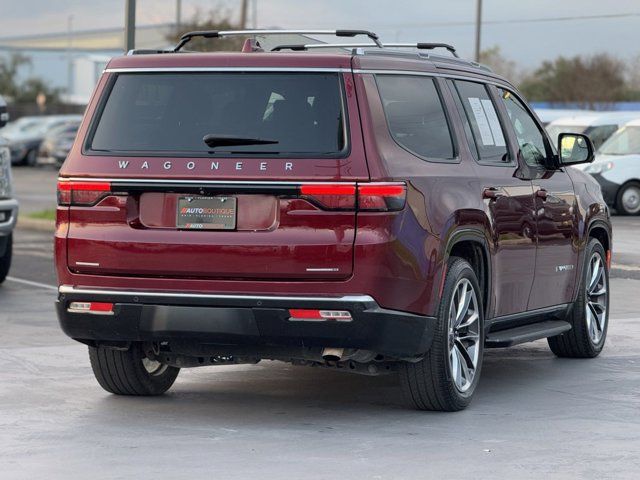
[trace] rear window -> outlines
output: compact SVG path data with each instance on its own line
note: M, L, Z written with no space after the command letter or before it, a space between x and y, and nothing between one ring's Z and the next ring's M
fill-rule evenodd
M342 90L339 76L335 73L206 73L121 73L116 76L87 143L88 150L94 153L115 154L176 155L195 156L223 154L283 156L332 157L341 156L346 150L346 132ZM203 139L207 136L232 137L236 145L209 146ZM244 140L266 140L270 143L240 144Z

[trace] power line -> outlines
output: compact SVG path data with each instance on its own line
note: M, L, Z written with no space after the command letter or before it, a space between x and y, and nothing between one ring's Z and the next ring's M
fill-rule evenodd
M630 12L632 13L616 14L586 15L578 16L548 17L524 19L488 20L483 20L482 25L488 25L511 24L554 22L559 22L583 20L608 19L630 17L640 17L640 12ZM419 28L428 27L470 26L475 26L476 21L458 21L456 22L437 22L414 24L398 24L390 25L388 24L380 26L387 27Z

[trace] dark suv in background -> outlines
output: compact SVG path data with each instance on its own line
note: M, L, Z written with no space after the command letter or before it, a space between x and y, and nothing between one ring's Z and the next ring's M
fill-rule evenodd
M484 348L505 347L546 337L554 354L564 357L596 357L604 346L607 329L611 229L608 211L595 180L568 165L593 160L591 140L580 134L560 135L558 151L516 89L506 80L475 63L456 58L454 48L441 44L382 44L373 32L338 30L337 37L369 36L368 43L338 46L299 43L264 47L281 31L187 33L173 52L136 52L109 62L60 174L55 245L59 290L57 310L65 334L88 345L92 367L99 383L110 393L151 396L168 390L182 367L248 363L269 359L367 374L398 372L409 404L425 410L460 410L469 403L479 381ZM219 38L232 35L249 36L241 53L187 53L179 50L193 37ZM439 47L448 49L454 56L432 54ZM289 32L317 36L327 31Z

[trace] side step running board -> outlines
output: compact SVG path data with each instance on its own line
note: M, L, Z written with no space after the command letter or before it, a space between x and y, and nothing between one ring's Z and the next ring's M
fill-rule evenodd
M546 321L514 328L489 333L485 338L485 348L502 348L533 341L540 339L558 335L571 329L571 325L565 321Z

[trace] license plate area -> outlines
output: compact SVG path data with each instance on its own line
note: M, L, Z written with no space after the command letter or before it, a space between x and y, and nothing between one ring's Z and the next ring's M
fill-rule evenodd
M209 197L189 196L182 196L178 198L177 206L176 223L176 229L195 230L235 230L237 218L237 200L235 197L223 196Z

